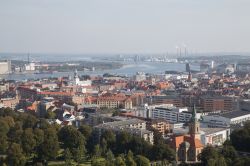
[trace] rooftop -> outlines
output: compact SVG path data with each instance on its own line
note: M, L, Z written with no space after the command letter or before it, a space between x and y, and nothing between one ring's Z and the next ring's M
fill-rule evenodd
M117 121L104 123L97 126L98 127L110 128L117 127L124 127L128 125L138 124L139 123L143 123L144 121L137 119L129 119L127 120Z
M211 134L222 131L229 129L230 128L201 128L201 131L205 132L205 134Z
M233 111L229 112L221 114L222 117L229 118L231 119L234 118L246 115L249 115L250 113L250 112L246 111Z

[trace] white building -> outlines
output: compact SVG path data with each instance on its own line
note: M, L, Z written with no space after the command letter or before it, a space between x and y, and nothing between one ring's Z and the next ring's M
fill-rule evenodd
M74 80L73 84L75 85L82 86L87 86L85 87L90 86L92 85L92 81L90 80L80 80L80 78L79 78L77 70L75 70L74 76Z
M203 145L206 145L219 146L223 145L224 142L230 138L230 128L201 128L201 141Z
M25 64L25 71L35 71L35 63L32 62L28 64Z
M182 108L178 108L173 106L167 105L159 105L152 109L152 116L150 116L154 119L162 119L166 120L171 123L177 123L181 122L186 123L184 122L189 122L191 117L192 117L192 113L187 111L189 110L186 107Z
M137 72L135 76L135 81L139 82L142 81L146 80L146 76L144 72Z
M11 61L7 60L3 61L0 61L0 75L3 74L10 74L11 72Z
M202 117L203 121L201 121L209 127L229 127L231 125L235 125L244 123L246 121L250 120L250 112L246 111L231 111L233 112L229 112L219 115L210 115L204 116Z

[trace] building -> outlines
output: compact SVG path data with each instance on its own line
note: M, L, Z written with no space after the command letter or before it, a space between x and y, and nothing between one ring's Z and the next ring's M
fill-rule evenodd
M201 72L205 72L205 73L209 71L210 67L210 65L206 63L201 63L200 66L200 70Z
M206 145L219 146L223 145L224 142L229 139L230 135L230 128L201 128L202 132L201 130L201 141L203 145Z
M216 72L219 73L233 73L235 70L235 64L220 64L222 65L218 65L216 68Z
M201 108L206 112L210 112L220 110L232 111L234 108L235 107L234 102L234 98L230 97L222 96L202 96L200 102L201 100Z
M186 108L178 108L173 106L167 105L159 105L152 109L152 119L163 119L171 123L185 122L189 122L191 117L192 117L192 113L188 111L189 110L185 107Z
M191 71L190 68L190 64L188 63L186 63L186 72L190 72Z
M180 96L174 95L156 95L152 96L147 96L146 98L146 102L152 105L167 104L172 104L177 107L183 107L182 100Z
M135 81L139 82L144 81L146 80L146 76L144 72L137 72L134 78L135 80Z
M238 101L239 103L239 108L238 109L242 111L250 111L250 100L248 99L242 99Z
M243 72L250 72L250 64L248 63L239 63L238 65L237 63L236 70L236 71Z
M10 88L9 83L0 83L0 92L4 92L9 91L9 86Z
M2 107L8 108L15 109L17 105L19 102L20 101L16 98L1 98L0 101L0 105L1 103Z
M164 120L158 119L149 119L151 120L147 121L146 126L147 124L147 128L152 130L152 129L157 131L163 135L164 135L168 132L169 132L171 128L170 125L171 127L170 123Z
M138 119L127 119L129 120L125 120L110 122L104 123L97 126L95 126L95 129L100 132L98 132L99 134L99 139L101 135L105 130L111 130L115 132L116 133L123 131L127 132L132 135L138 136L142 138L151 144L153 144L154 141L153 138L154 137L153 132L146 129L146 122Z
M133 105L132 107L132 100L128 97L121 93L119 94L111 95L113 94L105 95L101 96L97 98L97 105L101 108L119 108L132 109Z
M79 78L77 70L75 70L74 76L74 80L73 84L75 85L82 86L91 86L92 85L92 81L90 80L80 80L80 78Z
M11 61L7 60L2 61L4 60L0 61L0 75L3 74L10 74L12 72L11 69Z
M35 63L32 62L28 64L25 64L25 71L35 71L36 67L35 69Z
M184 135L176 136L172 139L172 143L171 145L174 149L176 152L176 160L179 162L198 162L198 155L201 153L204 146L201 141L200 124L197 117L196 116L196 112L195 107L194 107L191 120L190 121L189 126L189 130L188 134Z
M218 115L211 115L203 116L202 118L203 120L201 121L209 127L228 127L232 125L240 125L249 120L250 120L250 112L246 111L232 111L230 112L225 113Z
M38 94L37 89L35 89L29 86L20 86L18 87L17 88L17 95L18 95L20 99L30 99L34 100L36 99L38 95L37 96L37 92Z
M204 126L204 124L200 123L200 137L201 143L205 146L209 145L214 146L219 146L223 145L224 142L229 139L230 135L230 128L222 127L212 127ZM177 125L176 127L172 129L173 133L177 135L185 135L189 133L188 128L182 124L174 124L172 125Z

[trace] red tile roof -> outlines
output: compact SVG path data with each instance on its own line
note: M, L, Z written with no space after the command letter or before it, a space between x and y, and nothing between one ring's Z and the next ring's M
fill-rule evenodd
M189 145L196 148L200 148L204 147L204 146L199 139L196 139L190 136L184 135L186 136L178 136L174 137L172 144L172 145L175 149L178 148L179 148L180 144L184 142L185 141L191 144Z

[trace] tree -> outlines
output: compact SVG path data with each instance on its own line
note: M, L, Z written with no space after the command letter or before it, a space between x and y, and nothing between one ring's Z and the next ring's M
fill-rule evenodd
M162 160L167 159L169 161L174 161L175 159L175 153L168 145L164 144L156 144L158 145L153 145L153 147L151 151L152 151L153 155L150 155L152 160L160 160L164 161Z
M101 156L101 152L100 145L98 144L94 146L94 150L93 155L95 157L100 157Z
M24 120L23 123L23 129L28 128L33 128L37 122L38 121L36 117L32 115L30 115L28 114Z
M82 160L83 156L84 155L86 151L85 146L85 139L84 137L75 127L71 126L66 126L62 128L61 129L58 134L59 138L60 141L63 142L63 147L65 148L69 148L69 149L74 157L74 159L76 162L80 162Z
M102 160L98 158L93 158L91 161L91 166L105 166L106 164L106 160L104 159Z
M7 139L8 139L5 133L5 136L4 134L0 134L0 154L5 154L6 151L8 147L8 143Z
M85 139L84 137L75 127L71 126L66 126L62 128L61 129L58 134L59 138L59 140L63 143L63 147L65 148L69 148L69 149L73 155L74 156L83 156L86 151L85 146Z
M40 119L36 124L37 127L43 130L47 129L51 126L50 125L46 119Z
M79 164L83 159L83 154L84 156L85 152L83 148L83 146L79 146L81 147L75 148L73 149L73 153L74 157L73 157L75 161Z
M106 166L114 166L114 162L115 160L114 155L110 149L109 149L106 155Z
M15 117L15 112L10 108L0 108L0 117L4 117L8 116Z
M126 157L126 165L129 166L136 166L136 163L133 158L134 158L132 151L129 150L129 151Z
M70 166L72 163L71 164L72 160L71 162L72 158L72 155L69 149L67 148L64 152L64 158L66 166Z
M124 131L120 132L120 133L116 135L116 149L117 153L124 153L126 154L128 150L128 145L131 140L131 137L127 132Z
M207 165L209 160L211 159L213 160L217 160L219 156L219 155L215 148L211 146L206 146L208 147L205 147L199 155L198 158L203 163L206 165Z
M57 137L55 129L51 128L49 128L44 131L44 141L38 148L37 152L38 156L39 159L43 160L54 159L56 158L58 154L59 146L58 137Z
M87 141L89 139L92 133L92 128L90 126L86 125L81 125L78 130L81 132L86 139Z
M126 166L124 159L122 157L118 156L117 158L116 156L115 162L115 166Z
M6 117L0 118L5 121L9 127L13 127L15 124L13 117L9 116L4 116Z
M26 154L26 155L30 155L31 154L33 150L36 145L36 141L34 137L33 130L32 128L28 128L26 129L25 129L21 137L22 146L23 150Z
M136 161L135 163L134 159L129 157L129 158L126 159L126 165L129 166L136 166Z
M42 142L43 144L44 138L44 131L38 128L35 128L34 131L34 138L36 142L36 146L39 146Z
M21 144L21 137L23 132L22 127L22 122L18 121L19 122L16 122L14 126L10 128L10 129L7 135L9 139L10 142L15 143L13 142L20 144Z
M18 144L14 143L12 144L11 144L9 148L8 147L6 162L9 164L7 165L16 166L24 166L26 162L26 159L24 155L23 154L21 146Z
M128 147L135 155L140 154L146 156L148 154L149 154L150 151L152 147L153 146L144 140L144 139L137 136L133 136L131 140L128 145Z
M51 111L47 111L46 115L45 116L46 119L55 119L56 115L55 112Z
M162 134L158 131L155 129L153 129L154 137L154 145L155 145L162 144L160 145L164 144L164 140Z
M242 151L250 152L250 122L247 122L245 123L243 128L239 129L233 131L230 136L230 140L232 144L235 148L236 149Z
M101 139L105 139L107 143L107 148L110 149L108 148L113 149L111 148L115 145L116 139L116 137L113 131L109 130L105 130L107 131L104 131L101 137Z
M222 149L221 153L224 157L227 164L228 165L232 165L234 161L235 161L237 157L237 153L233 146L228 145L224 145Z
M101 141L100 143L98 139L95 138L99 137L99 132L96 131L98 130L93 130L95 131L92 131L91 135L87 141L86 142L86 149L88 150L85 150L89 152L87 153L94 154L95 145L100 144L100 150L102 154L102 152Z
M224 157L219 157L216 161L215 166L227 166L227 164Z
M232 164L235 166L249 166L250 160L250 158L248 157L244 157L240 158L236 159L236 161Z
M0 134L7 134L9 130L10 127L9 126L7 122L2 118L0 118Z
M136 158L136 160L135 160L138 166L150 166L150 161L145 157L141 155L137 155Z
M102 138L101 141L101 147L102 155L105 155L107 151L107 142L105 138Z
M216 164L216 160L212 159L210 159L208 160L206 165L209 166L215 166Z

